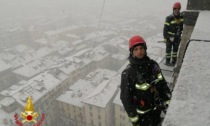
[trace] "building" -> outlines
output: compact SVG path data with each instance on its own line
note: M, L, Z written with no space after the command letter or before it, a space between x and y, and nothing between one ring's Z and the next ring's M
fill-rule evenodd
M116 95L119 77L116 76L116 72L110 70L104 69L98 69L93 72L91 72L83 79L79 80L69 87L69 90L64 93L57 98L57 103L59 107L59 115L58 116L63 124L61 125L84 126L111 126L114 124L112 116L114 115L113 106L113 99Z

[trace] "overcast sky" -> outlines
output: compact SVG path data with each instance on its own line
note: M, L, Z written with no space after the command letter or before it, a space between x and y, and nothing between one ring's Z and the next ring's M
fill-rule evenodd
M3 25L4 21L8 23L8 19L12 23L23 20L27 18L33 18L40 17L45 16L43 17L58 18L64 16L71 16L72 18L76 18L80 15L85 18L80 19L85 21L87 17L92 18L92 20L96 20L99 18L102 11L103 4L104 7L101 21L102 19L107 17L114 18L122 17L126 19L131 17L129 16L139 16L148 14L152 14L156 15L159 14L164 17L172 12L172 4L177 0L0 0L0 19L1 17L0 25ZM182 10L186 9L187 0L179 0L182 4Z

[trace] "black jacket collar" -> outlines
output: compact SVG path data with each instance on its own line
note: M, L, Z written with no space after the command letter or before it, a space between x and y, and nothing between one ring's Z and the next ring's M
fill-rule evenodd
M138 66L144 66L150 62L150 58L146 55L142 58L135 58L130 55L128 58L129 61L131 65Z

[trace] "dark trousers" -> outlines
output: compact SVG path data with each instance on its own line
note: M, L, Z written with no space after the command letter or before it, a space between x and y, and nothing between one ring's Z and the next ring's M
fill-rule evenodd
M143 114L139 114L139 120L138 124L133 124L133 126L158 126L158 125L161 121L161 116L160 118L161 111L158 109L154 110L153 110L147 113Z
M170 63L170 62L172 58L172 63L176 63L177 58L177 54L180 42L181 38L180 40L180 37L175 37L174 42L172 42L169 40L167 40L166 45L166 62Z

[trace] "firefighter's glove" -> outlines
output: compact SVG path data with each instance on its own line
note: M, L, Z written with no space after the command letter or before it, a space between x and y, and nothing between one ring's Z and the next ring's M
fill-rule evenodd
M167 109L169 105L170 101L171 100L166 100L168 101L164 101L163 104L164 108L166 108Z
M174 37L169 37L170 42L174 42Z
M168 108L170 101L170 100L163 101L162 99L158 97L158 98L155 99L155 103L157 107L163 110L166 110Z
M139 123L139 116L137 115L133 117L129 117L129 120L132 122L133 126L140 126Z

